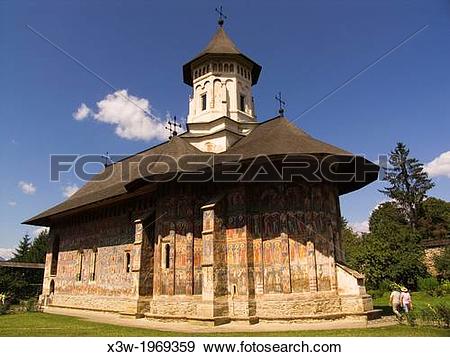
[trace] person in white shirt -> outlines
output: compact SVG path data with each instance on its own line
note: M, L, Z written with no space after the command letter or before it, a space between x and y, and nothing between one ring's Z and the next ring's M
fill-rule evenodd
M391 292L390 297L390 304L395 315L399 318L401 318L401 315L399 309L400 309L401 299L400 300L401 296L400 291L397 290L399 289L395 289Z

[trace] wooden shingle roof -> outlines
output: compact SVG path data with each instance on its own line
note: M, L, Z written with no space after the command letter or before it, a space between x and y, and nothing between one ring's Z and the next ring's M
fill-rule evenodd
M358 159L358 165L372 168L372 172L365 176L364 180L339 183L339 193L342 194L356 190L377 179L378 166L359 156L355 156L349 152L316 139L297 127L284 117L277 117L260 124L249 134L238 141L223 154L240 154L242 161L249 161L261 155L266 155L272 158L280 157L286 154L325 156L329 156L338 158L345 157L354 157ZM51 217L73 210L94 205L101 205L107 200L131 194L127 189L134 182L142 179L137 166L129 164L154 154L157 161L158 155L168 155L176 160L185 154L196 155L204 155L206 154L193 146L183 137L176 136L169 141L158 145L107 167L72 196L65 201L27 220L22 223L36 225L49 225ZM122 180L122 172L125 165L129 165L131 171L126 180ZM357 166L356 170L360 170L362 166ZM164 172L166 167L161 168Z

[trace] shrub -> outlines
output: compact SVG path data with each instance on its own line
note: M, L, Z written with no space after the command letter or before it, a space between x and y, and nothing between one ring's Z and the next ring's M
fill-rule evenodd
M429 277L427 278L422 278L418 280L418 284L419 290L425 292L430 295L435 297L444 295L444 290L435 277Z
M411 311L406 315L407 321L412 327L418 324L436 326L450 328L450 305L441 303L435 306L429 305L423 308L416 308Z
M19 309L20 311L29 312L35 312L39 311L39 309L38 302L36 298L32 298L25 300L21 300L19 305Z
M450 282L449 280L445 280L441 282L441 287L445 295L446 294L450 294Z
M9 303L3 303L5 304L0 304L0 315L4 315L8 313L9 313L10 307Z
M438 320L443 327L449 328L450 326L450 306L445 304L440 303L442 304L437 305L435 309Z

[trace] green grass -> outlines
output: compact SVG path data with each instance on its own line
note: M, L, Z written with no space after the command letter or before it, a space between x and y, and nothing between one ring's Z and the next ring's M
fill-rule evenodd
M439 304L450 304L450 295L446 295L441 297L433 297L423 292L413 292L412 295L413 308L425 308L429 304L435 306ZM389 304L389 293L386 293L381 297L373 300L374 308L383 310L385 315L392 315L392 310Z
M349 329L314 331L297 331L275 332L247 333L221 333L199 334L186 334L175 332L167 332L148 329L127 327L100 323L96 323L73 317L40 313L19 313L0 316L0 336L112 336L116 337L151 336L250 336L302 336L306 337L315 336L445 336L450 337L450 329L446 329L425 327L412 327L404 325L386 327L359 329Z

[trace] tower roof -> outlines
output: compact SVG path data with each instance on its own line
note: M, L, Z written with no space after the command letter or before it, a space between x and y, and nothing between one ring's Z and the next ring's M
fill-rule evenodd
M252 85L256 84L258 80L262 67L239 51L236 45L226 33L222 26L220 26L204 50L203 50L194 58L183 66L183 78L185 83L192 86L192 64L210 55L226 55L237 56L250 64L252 75Z

